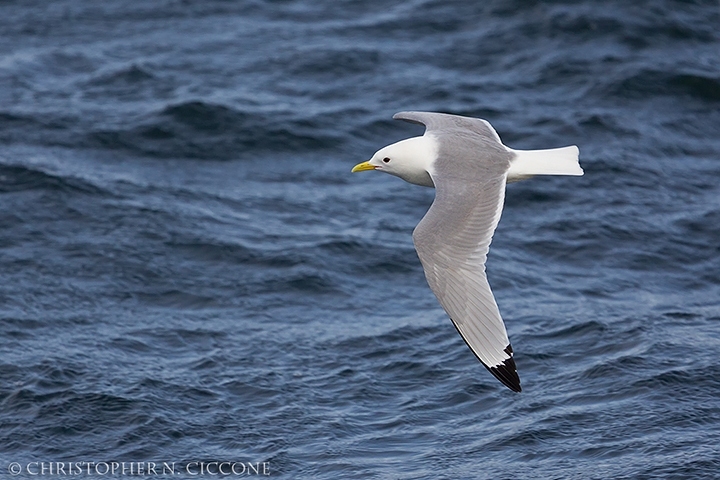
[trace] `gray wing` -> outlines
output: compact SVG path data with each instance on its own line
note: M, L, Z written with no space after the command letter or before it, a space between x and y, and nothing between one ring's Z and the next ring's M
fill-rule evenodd
M499 136L490 123L483 119L433 112L421 112L410 111L396 113L393 118L407 121L413 123L424 125L427 132L442 130L448 131L453 130L459 130L472 132L492 142L502 143Z
M461 185L451 182L436 181L436 197L431 207L414 231L413 240L430 286L462 337L479 360L496 378L513 391L520 392L521 388L511 347L504 324L486 277L485 263L492 237L500 218L504 201L505 177L496 177L473 189L474 193L458 197L457 190Z
M413 239L429 285L468 346L487 369L506 386L515 391L521 391L520 383L505 327L485 274L485 263L491 240L500 218L504 201L506 174L511 156L491 126L484 120L430 112L399 112L394 118L425 125L426 131L440 139L440 149L433 176L437 195L431 207L414 231Z

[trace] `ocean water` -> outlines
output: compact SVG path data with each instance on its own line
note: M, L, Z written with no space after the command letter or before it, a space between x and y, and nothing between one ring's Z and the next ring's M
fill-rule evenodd
M502 0L478 1L108 0L102 2L5 0L0 11L0 477L35 478L42 465L176 462L179 472L166 478L197 478L199 462L266 463L271 477L297 479L720 479L720 4L715 0L622 2ZM470 353L427 287L410 235L433 199L433 191L378 173L350 174L351 167L387 144L422 133L422 127L390 120L400 110L431 110L489 119L509 147L527 149L579 145L585 176L537 178L508 186L505 209L488 257L488 274L513 345L524 392L516 394L499 384ZM99 473L50 474L46 477L99 477Z

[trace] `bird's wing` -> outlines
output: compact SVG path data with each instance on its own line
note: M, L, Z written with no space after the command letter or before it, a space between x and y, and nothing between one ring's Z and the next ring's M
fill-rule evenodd
M499 136L490 123L483 119L433 112L424 112L408 111L396 113L393 118L398 119L426 126L426 132L431 132L439 130L460 130L469 131L489 140L495 142L502 144Z
M505 327L486 277L485 263L492 237L500 218L504 202L505 186L505 175L495 175L479 185L456 179L435 178L436 196L432 205L413 233L413 239L429 285L461 335L475 355L494 376L510 389L517 392L521 391L519 378Z

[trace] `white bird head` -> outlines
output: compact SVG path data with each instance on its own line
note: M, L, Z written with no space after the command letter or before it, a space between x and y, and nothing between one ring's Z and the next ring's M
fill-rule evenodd
M437 154L437 142L430 134L419 137L409 138L385 147L377 151L369 161L363 162L355 166L351 171L378 170L396 176L410 183L423 186L434 187L432 179L433 167Z

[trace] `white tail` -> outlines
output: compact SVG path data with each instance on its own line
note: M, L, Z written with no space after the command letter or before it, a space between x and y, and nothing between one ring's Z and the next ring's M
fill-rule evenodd
M567 175L580 176L584 173L578 162L579 154L579 149L575 145L566 147L542 150L509 150L515 154L515 158L511 160L510 167L507 174L507 182L509 183L526 179L536 175Z

